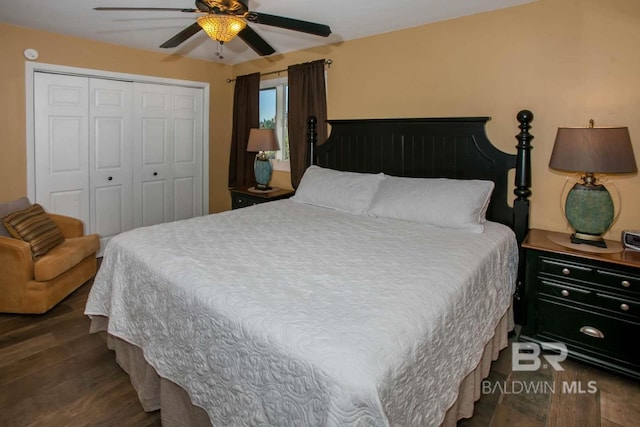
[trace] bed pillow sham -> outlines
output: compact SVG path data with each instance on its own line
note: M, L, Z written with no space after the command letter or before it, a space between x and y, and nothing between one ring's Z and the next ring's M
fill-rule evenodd
M478 233L483 232L486 213L494 186L493 181L477 180L460 180L441 178L408 178L388 176L380 185L368 211L368 215L423 223L438 227L460 229Z
M319 206L354 214L365 214L380 184L386 177L382 174L369 174L339 171L313 165L307 168L292 200L297 202Z

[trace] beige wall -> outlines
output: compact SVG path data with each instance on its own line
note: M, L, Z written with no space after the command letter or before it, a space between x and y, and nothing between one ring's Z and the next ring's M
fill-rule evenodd
M533 167L532 227L568 231L559 204L565 175L547 168L557 128L561 126L586 126L590 117L600 126L629 126L637 162L640 166L640 3L636 0L541 0L526 5L348 42L338 45L289 54L281 61L260 60L234 67L234 75L275 70L290 64L330 57L334 62L328 72L328 118L407 117L486 115L493 117L488 126L489 138L502 150L514 153L518 130L515 115L525 107L534 112L532 161ZM615 177L625 205L609 236L618 240L620 229L640 228L640 176ZM286 182L281 176L277 182Z
M223 81L229 76L282 69L290 64L330 57L334 62L328 72L328 112L330 118L404 117L490 115L488 133L491 140L504 151L515 153L517 126L515 114L525 107L534 111L533 189L531 226L556 230L566 230L560 207L560 194L566 175L549 170L548 163L557 127L586 125L592 117L598 126L620 125L629 127L638 163L640 159L640 58L636 47L640 44L640 3L636 0L540 0L531 4L294 53L274 56L231 67L184 59L178 60L163 55L115 47L98 43L0 25L2 64L0 71L0 94L5 102L0 107L0 125L4 129L0 165L0 200L22 195L26 188L23 49L30 47L40 50L42 62L211 82L211 212L229 208L226 180L231 121L232 85ZM640 228L640 175L616 178L625 207L609 236L617 239L621 229ZM273 185L288 186L288 174L274 174ZM14 180L5 185L9 176Z
M2 60L0 71L0 126L2 130L0 138L0 201L10 200L25 195L27 191L26 144L25 66L24 49L33 48L40 52L37 62L118 72L205 82L210 84L209 148L210 152L209 170L210 196L210 211L215 212L227 209L231 206L227 188L227 179L231 117L232 88L225 80L230 77L231 67L213 62L173 57L169 55L126 48L67 36L0 24L0 56Z

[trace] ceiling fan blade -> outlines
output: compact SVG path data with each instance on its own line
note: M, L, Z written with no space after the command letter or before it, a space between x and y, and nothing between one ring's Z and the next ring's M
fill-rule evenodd
M266 56L271 54L275 52L275 49L271 46L259 35L252 29L247 25L238 35L243 41L257 53L261 56Z
M326 37L331 34L331 30L329 26L321 24L284 17L255 12L250 12L246 18L250 21L259 24L268 25L311 34L319 36Z
M92 10L103 11L175 11L191 13L194 12L201 12L197 9L189 8L161 8L139 7L96 7Z
M170 39L163 43L160 47L163 48L169 48L176 47L197 33L202 29L199 24L195 22L178 33Z

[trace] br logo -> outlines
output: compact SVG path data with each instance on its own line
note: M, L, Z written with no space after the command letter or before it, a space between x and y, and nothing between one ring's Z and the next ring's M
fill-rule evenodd
M566 359L568 352L565 344L557 342L543 342L539 343L512 343L512 371L536 371L540 368L544 359L555 371L562 371L565 369L559 364ZM544 351L553 351L553 353L548 353L540 354Z

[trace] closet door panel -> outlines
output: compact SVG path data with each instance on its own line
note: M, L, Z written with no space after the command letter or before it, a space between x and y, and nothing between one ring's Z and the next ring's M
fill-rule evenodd
M95 231L100 234L101 240L101 248L104 250L109 239L119 233L128 229L123 217L119 213L130 209L130 204L126 202L124 192L122 186L114 185L116 186L104 186L100 187L95 190L95 214L92 219L97 226Z
M141 183L142 190L141 211L141 221L144 226L154 225L166 222L165 210L161 208L167 204L166 197L167 193L166 182L163 180L158 180L154 181L150 180Z
M174 220L173 202L174 198L173 191L173 124L171 120L171 86L140 83L134 83L134 146L133 159L134 163L133 176L134 185L133 198L134 227L151 225Z
M89 163L91 198L90 207L92 232L98 233L101 238L101 254L110 239L115 235L133 228L133 213L132 200L133 196L132 127L132 83L100 79L90 79L90 120Z
M88 126L88 78L42 73L34 73L34 120L35 124L34 135L35 202L41 204L47 211L82 219L86 228L89 223L89 182L87 158L88 154L87 132Z
M173 96L174 161L173 165L174 175L174 192L175 196L174 209L175 219L183 219L202 215L202 169L203 135L202 131L203 121L203 91L199 89L179 87L173 87Z
M196 214L195 209L196 202L194 199L194 189L196 186L195 179L192 177L174 178L175 212L175 219L178 220L191 218L198 215Z

